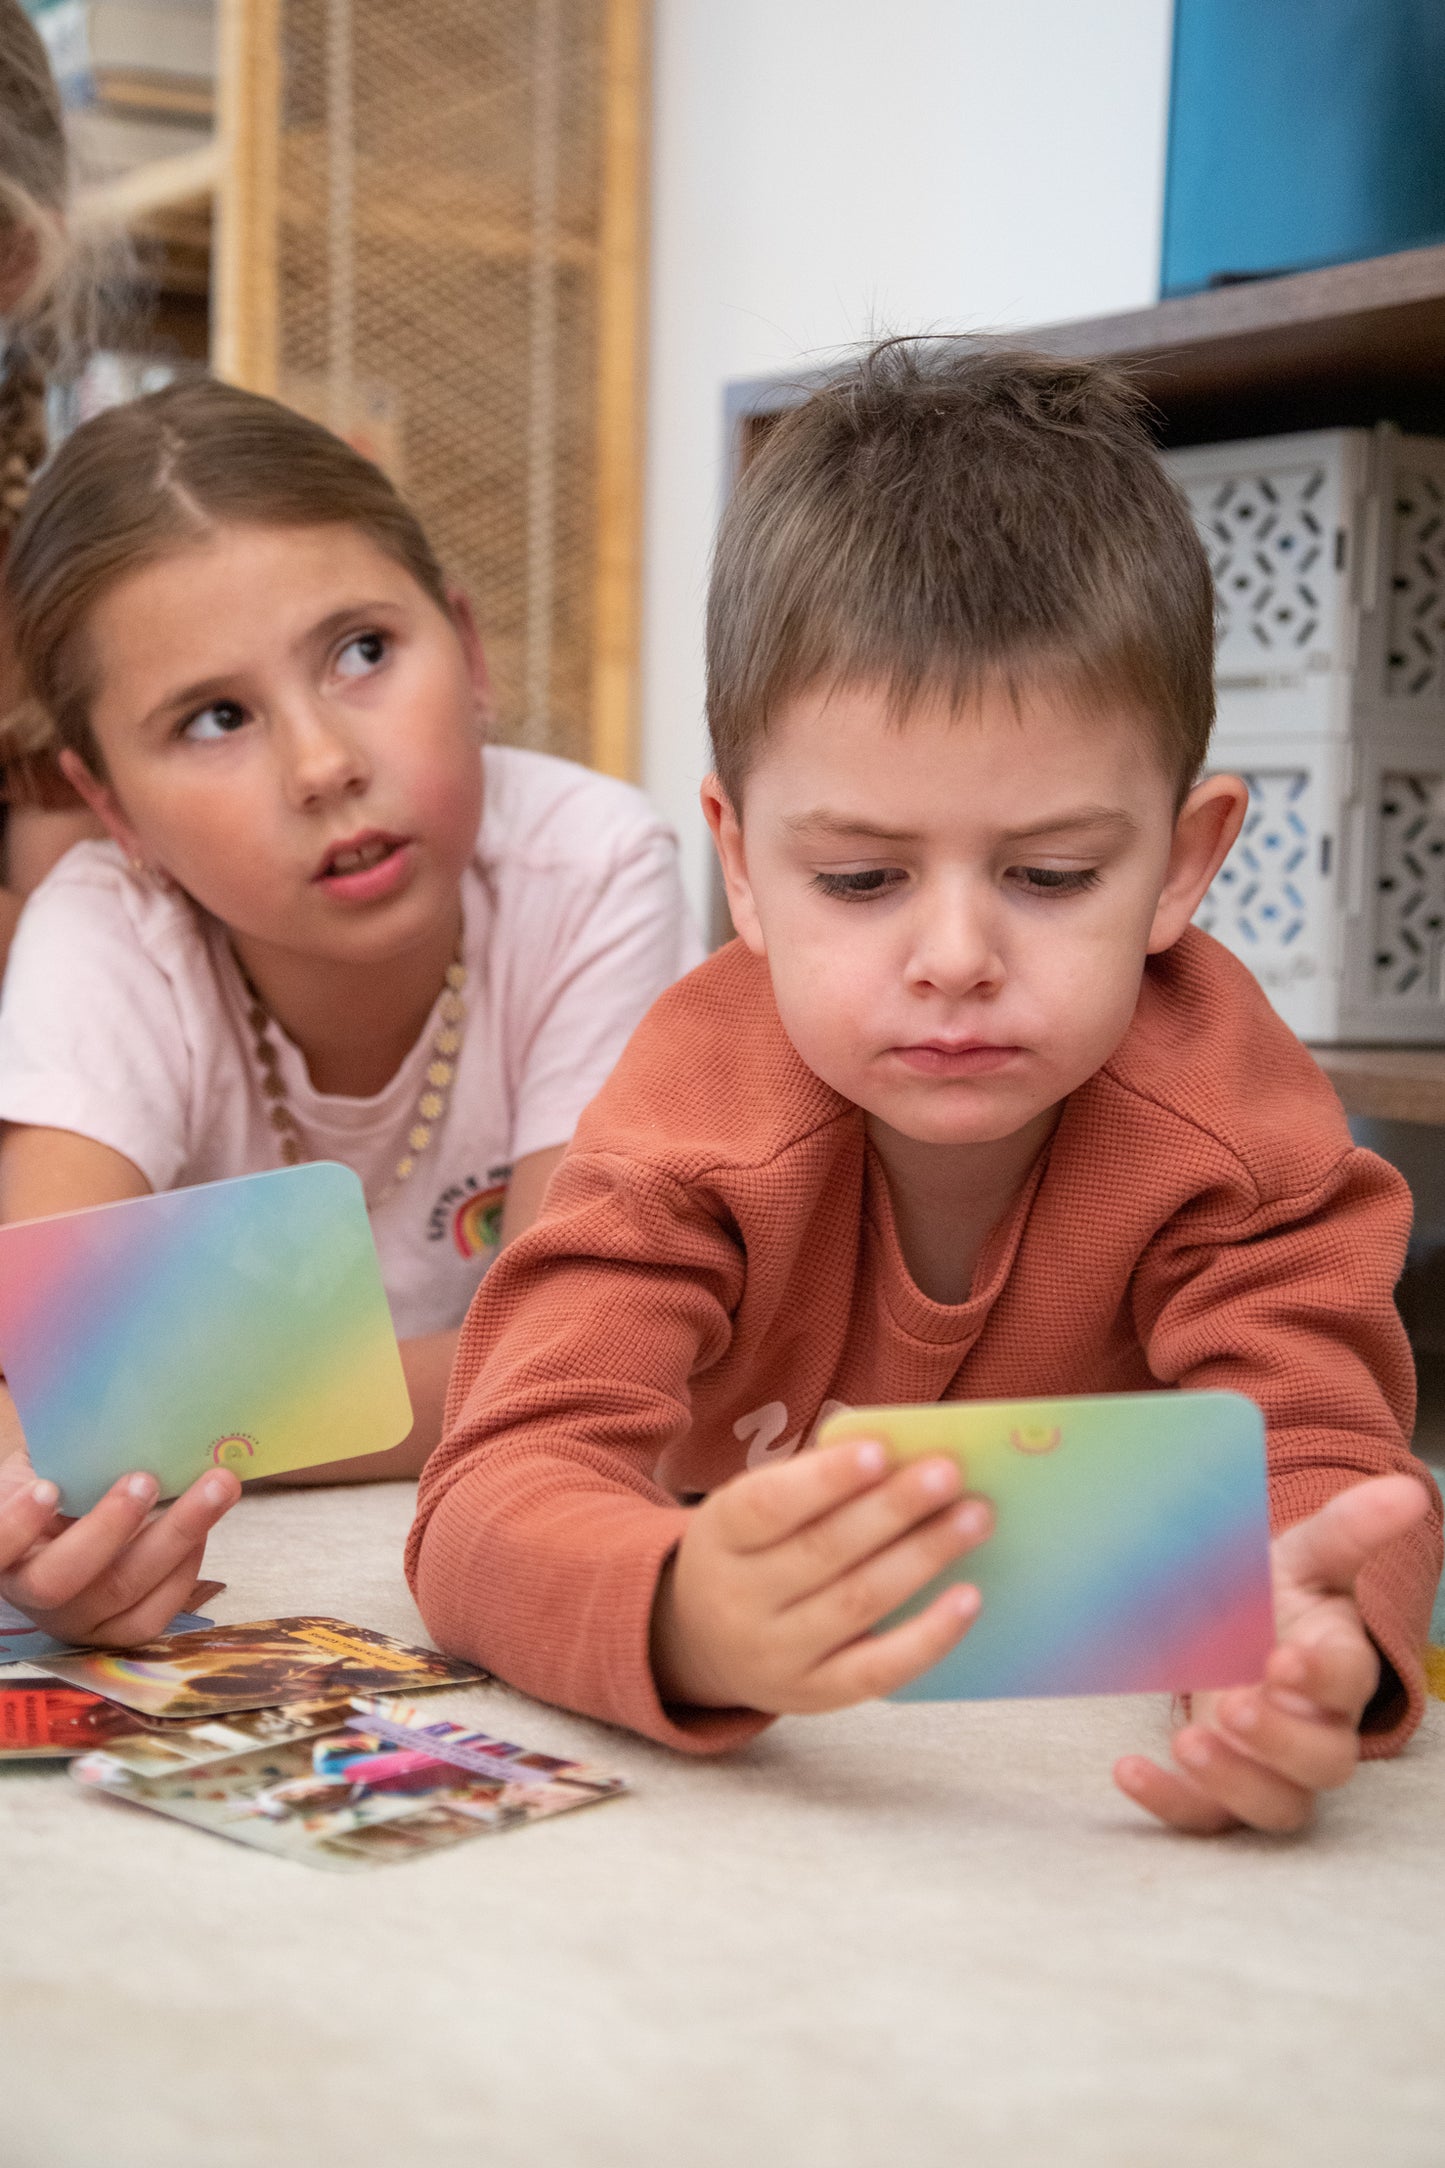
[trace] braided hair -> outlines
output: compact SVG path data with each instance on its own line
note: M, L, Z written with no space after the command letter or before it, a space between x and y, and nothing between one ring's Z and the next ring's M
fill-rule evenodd
M61 103L42 40L19 0L0 0L0 312L5 328L5 358L0 380L0 541L7 537L25 503L31 479L46 452L45 400L47 372L67 345L75 295L71 256L62 236L69 184L69 166Z

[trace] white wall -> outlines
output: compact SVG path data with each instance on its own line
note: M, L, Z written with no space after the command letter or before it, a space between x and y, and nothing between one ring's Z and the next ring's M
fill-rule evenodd
M705 766L701 621L708 552L720 497L723 391L730 380L792 370L875 330L994 329L1145 305L1156 298L1171 0L656 0L651 331L643 679L644 781L683 835L690 889L702 909L710 859L695 794Z

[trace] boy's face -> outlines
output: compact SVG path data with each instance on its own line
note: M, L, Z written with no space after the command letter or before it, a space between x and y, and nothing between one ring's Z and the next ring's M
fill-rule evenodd
M883 689L859 685L799 694L781 710L746 777L740 822L714 780L704 787L704 806L718 841L735 924L749 947L767 959L782 1021L804 1062L839 1093L907 1137L934 1144L986 1144L1014 1134L1066 1097L1107 1060L1129 1028L1147 955L1171 945L1183 931L1244 816L1244 785L1222 776L1198 786L1176 818L1174 784L1143 728L1130 716L1085 714L1047 680L1021 690L1016 706L1004 687L989 689L961 716L927 696L895 723Z

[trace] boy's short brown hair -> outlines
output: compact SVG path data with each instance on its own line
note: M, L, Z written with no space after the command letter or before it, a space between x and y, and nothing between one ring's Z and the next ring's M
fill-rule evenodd
M739 481L722 519L710 587L707 630L708 714L717 774L736 807L750 762L780 704L816 683L882 683L900 713L919 695L937 690L961 707L989 680L1061 679L1087 706L1124 706L1150 730L1183 798L1203 764L1213 718L1213 593L1207 558L1183 499L1158 461L1141 395L1115 367L1000 347L995 340L886 339L779 419Z

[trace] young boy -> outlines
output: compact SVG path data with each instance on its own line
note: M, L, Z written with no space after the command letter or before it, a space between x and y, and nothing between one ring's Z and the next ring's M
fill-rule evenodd
M890 1470L881 1445L798 1452L835 1405L1216 1387L1252 1394L1267 1416L1279 1642L1260 1685L1196 1700L1168 1771L1131 1756L1115 1772L1127 1793L1178 1827L1295 1829L1364 1753L1394 1752L1420 1717L1424 1628L1440 1560L1439 1505L1411 1475L1412 1368L1392 1299L1409 1223L1401 1179L1351 1143L1332 1090L1239 963L1189 923L1240 825L1247 794L1233 777L1197 782L1212 722L1212 590L1203 551L1124 382L1101 367L991 350L887 342L784 419L736 489L720 534L709 609L709 712L717 770L703 789L739 938L658 1001L584 1119L538 1223L494 1267L463 1330L443 1443L426 1469L407 1567L432 1632L527 1690L695 1752L739 1744L777 1712L828 1709L886 1692L937 1660L968 1626L978 1596L956 1586L887 1634L868 1630L988 1533L988 1514L942 1458Z

